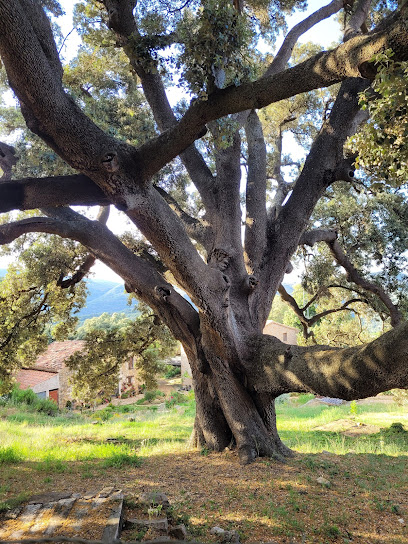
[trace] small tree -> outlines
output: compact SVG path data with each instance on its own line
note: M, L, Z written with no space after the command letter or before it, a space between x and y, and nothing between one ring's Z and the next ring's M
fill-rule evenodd
M177 342L173 339L167 327L162 324L158 318L150 313L147 308L143 308L142 314L134 320L128 318L123 320L112 319L109 327L106 318L100 321L104 328L96 328L97 320L91 320L94 327L88 330L84 336L85 344L83 350L77 352L66 360L66 365L74 372L71 380L73 387L73 397L89 402L99 396L109 397L116 391L121 367L132 357L141 381L145 383L148 389L153 389L157 386L156 377L162 366L162 360L174 354L178 346Z

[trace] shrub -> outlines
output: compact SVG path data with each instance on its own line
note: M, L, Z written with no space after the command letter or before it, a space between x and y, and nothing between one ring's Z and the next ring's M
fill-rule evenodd
M407 436L408 438L408 432L400 422L395 422L391 424L391 426L387 428L381 429L381 433L386 436L394 436L396 435L405 439Z
M164 397L165 395L164 393L158 390L154 390L152 391L147 391L144 393L144 397L136 402L136 404L142 404L145 402L151 402L157 398L160 397Z
M176 366L170 365L166 365L164 374L165 378L171 379L172 378L177 376L181 376L181 368Z
M107 407L102 410L101 409L96 417L101 419L103 421L108 421L113 415L113 410L108 407Z
M5 464L12 464L20 462L22 459L20 455L18 455L12 447L0 447L0 465Z
M39 399L37 395L30 389L22 390L18 386L14 386L10 394L10 399L11 403L17 405L21 404L25 404L31 406L36 405Z
M58 407L55 402L49 399L38 399L37 397L37 404L34 405L35 409L39 412L50 416L54 416L59 412Z
M59 411L58 407L54 401L50 399L44 399L40 398L30 389L22 390L16 385L15 385L8 397L8 401L7 402L15 406L24 405L31 411L42 413L51 416L55 416Z
M171 398L166 401L166 408L170 408L176 405L177 404L182 404L188 402L189 399L183 394L179 392L174 392L171 397Z

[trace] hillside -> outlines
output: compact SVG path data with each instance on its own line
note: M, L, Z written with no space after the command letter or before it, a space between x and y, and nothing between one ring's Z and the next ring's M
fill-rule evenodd
M79 312L79 317L81 321L98 316L106 312L111 314L117 312L123 312L127 314L132 314L134 305L130 306L127 304L128 296L124 289L123 284L105 280L92 278L87 280L87 284L89 293L87 299L87 305ZM0 269L0 278L5 275L7 269Z
M105 280L97 279L88 279L87 283L89 294L88 294L86 306L82 309L79 315L81 321L87 319L98 316L106 312L112 314L116 312L122 312L128 314L134 314L134 302L131 307L128 304L128 295L125 291L123 284Z

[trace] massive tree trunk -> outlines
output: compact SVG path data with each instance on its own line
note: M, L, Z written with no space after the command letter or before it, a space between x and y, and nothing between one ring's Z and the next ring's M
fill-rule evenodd
M194 380L197 403L197 413L194 431L195 444L219 451L231 444L236 444L241 462L247 463L259 456L267 456L280 459L292 453L281 441L276 428L275 399L283 393L296 392L306 392L350 400L371 396L388 389L408 387L408 323L405 322L367 345L342 349L325 346L304 347L285 344L273 337L253 332L247 336L240 359L221 358L210 345L204 348L206 355L199 358L188 352Z

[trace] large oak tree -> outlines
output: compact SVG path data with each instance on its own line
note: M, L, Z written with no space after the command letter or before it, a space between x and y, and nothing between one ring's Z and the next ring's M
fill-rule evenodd
M381 286L363 278L342 248L335 229L310 229L312 213L325 192L339 181L353 181L352 161L344 153L344 144L365 118L359 107L359 93L367 89L376 72L373 56L392 49L396 61L408 60L408 9L406 3L387 14L371 13L369 0L348 3L343 43L331 50L320 52L289 66L292 52L300 36L318 22L344 9L343 0L333 0L293 28L270 63L259 59L250 70L245 62L253 54L258 35L273 36L293 6L290 2L192 1L181 6L169 1L160 12L158 5L132 0L82 1L80 13L98 16L82 30L89 35L103 31L105 43L110 42L127 54L131 74L141 84L146 101L154 117L156 134L141 140L116 138L86 115L86 87L81 100L68 91L63 79L63 68L43 4L54 9L56 3L37 0L0 0L0 53L9 84L18 99L27 127L74 170L75 174L12 180L11 171L17 159L10 145L0 145L0 163L4 174L0 186L0 212L41 209L40 213L0 226L0 244L7 244L30 232L53 233L79 242L124 279L127 289L154 310L185 348L192 370L197 403L195 441L217 451L234 442L244 464L259 455L282 457L290 453L280 439L276 429L274 399L282 393L301 390L353 400L395 387L408 388L408 328L393 300ZM323 241L347 272L349 281L376 295L389 313L394 328L370 344L353 348L288 346L262 332L274 297L300 243L312 246ZM282 174L281 134L289 118L281 120L276 130L273 175L275 190L271 198L268 180L271 172L270 155L258 110L282 100L340 83L334 103L328 108L298 177L289 185ZM145 249L136 251L110 232L104 222L91 220L69 207L74 205L105 206L112 204L132 222L147 241ZM158 184L162 170L178 156L202 203L193 215L187 205L188 195L178 201L171 187ZM172 109L166 87L177 73L194 96L189 105ZM244 154L247 170L244 180L240 164ZM175 289L176 285L188 294L193 305ZM256 20L256 10L263 9L264 17ZM245 182L245 200L240 197Z

